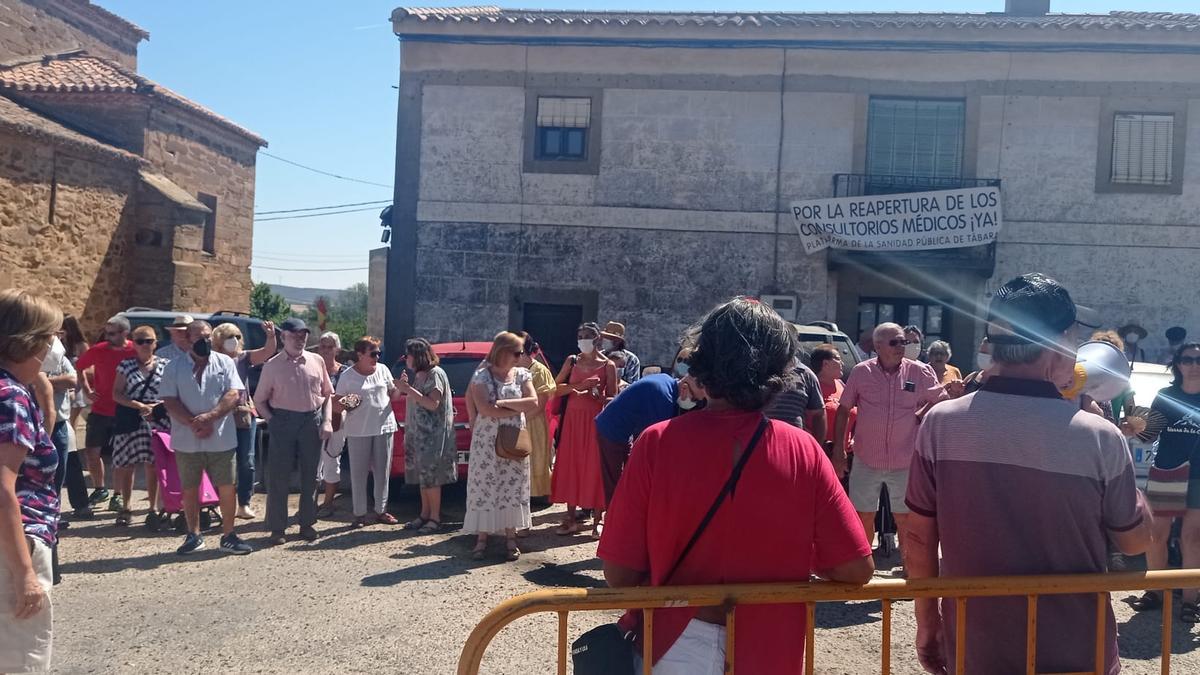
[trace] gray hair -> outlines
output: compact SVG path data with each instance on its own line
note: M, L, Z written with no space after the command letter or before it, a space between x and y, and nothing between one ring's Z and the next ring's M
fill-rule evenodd
M191 335L193 331L199 331L206 328L211 331L213 327L207 321L201 320L196 320L186 326L185 330L187 335Z
M903 327L898 324L891 322L885 322L876 326L872 334L872 339L878 339L882 332L897 332L903 334L904 332Z
M948 357L952 355L952 351L948 342L941 340L937 340L930 344L927 350L931 353L935 351L944 351Z
M342 350L342 343L338 334L332 331L326 331L320 335L318 342L327 339L332 340L338 350Z
M1019 365L1032 363L1038 359L1046 349L1043 345L1034 343L1024 344L1005 344L991 343L991 354L993 361L1002 363Z
M118 327L123 331L127 332L131 330L131 325L127 317L123 314L117 314L106 320L106 325L110 325Z

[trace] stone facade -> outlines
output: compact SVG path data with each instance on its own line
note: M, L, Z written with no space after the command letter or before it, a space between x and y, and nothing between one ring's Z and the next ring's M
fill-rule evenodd
M266 141L138 75L128 67L136 63L136 44L146 33L130 25L134 39L120 60L103 49L122 20L80 0L46 3L29 0L0 6L0 26L20 25L43 40L7 43L3 49L54 47L72 28L93 39L81 42L87 52L56 53L41 59L29 54L0 63L0 134L7 128L20 143L1 146L6 160L0 166L0 226L5 246L20 248L21 256L0 259L5 284L42 288L91 327L128 305L196 312L223 310L248 311L256 152ZM103 80L108 92L80 91L70 85L77 79Z
M859 302L875 297L945 302L947 332L964 367L981 334L980 310L996 286L1020 272L1042 271L1058 278L1109 327L1138 321L1152 333L1147 348L1158 347L1167 326L1183 325L1200 334L1200 311L1184 299L1200 238L1200 44L1191 32L1154 33L1153 17L1146 36L1056 29L1056 40L1080 42L1088 54L1046 50L1030 34L996 20L982 27L914 18L912 29L862 21L771 29L772 47L735 46L760 30L647 20L623 27L574 13L569 24L550 12L544 21L463 19L415 18L398 9L395 26L403 41L392 275L397 302L389 302L389 342L415 333L435 340L484 339L505 327L523 328L523 305L540 294L595 311L585 319L624 321L643 363L669 359L677 332L714 304L737 294L791 294L799 300L798 321L836 320L848 334L857 332ZM962 178L1001 179L1005 224L987 269L961 267L951 258L918 264L842 264L826 253L805 255L784 211L792 200L833 197L833 175L865 172L868 104L873 96L963 99L966 111ZM1183 146L1182 189L1177 193L1117 192L1099 185L1113 112L1175 112L1175 143ZM530 101L542 96L598 96L599 166L595 173L540 173L521 161L532 134ZM638 40L672 42L651 50L616 44L635 32ZM692 48L687 43L715 40L732 49ZM932 39L956 46L932 52L919 46ZM835 50L811 45L817 40L847 40ZM475 36L512 44L471 44ZM872 43L860 50L847 46L856 40Z
M130 23L85 0L7 0L0 9L0 60L36 54L63 52L82 48L91 53L110 59L136 70L138 44L149 36L145 31Z

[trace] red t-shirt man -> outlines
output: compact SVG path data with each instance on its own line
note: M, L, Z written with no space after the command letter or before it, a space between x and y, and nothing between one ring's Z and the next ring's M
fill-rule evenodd
M106 341L95 344L82 354L76 364L77 371L81 373L89 367L94 367L93 382L95 397L92 403L92 413L110 417L116 416L116 404L113 397L113 388L116 377L116 367L122 361L136 356L132 343L127 340L124 348L116 347Z
M871 555L860 522L821 447L809 433L773 420L745 466L742 478L669 582L673 585L806 581L814 570L827 570ZM730 474L739 453L752 436L762 416L760 412L700 410L650 427L636 440L607 516L597 555L607 563L647 573L647 585L660 586ZM740 672L766 675L802 672L806 621L804 605L740 605L736 610L735 668ZM655 610L653 656L657 663L697 614L698 608L671 608ZM631 627L637 618L632 612L622 619L622 626Z

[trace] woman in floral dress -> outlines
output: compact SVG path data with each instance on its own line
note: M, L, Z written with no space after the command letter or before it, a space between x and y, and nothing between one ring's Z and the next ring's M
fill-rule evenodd
M432 533L441 528L441 486L457 482L457 453L454 425L453 395L447 374L438 365L439 359L426 339L416 338L406 342L406 367L414 372L413 383L408 383L407 374L402 374L396 385L406 399L406 411L404 440L405 454L405 483L420 487L421 509L420 516L405 525L406 529L417 530L421 533Z

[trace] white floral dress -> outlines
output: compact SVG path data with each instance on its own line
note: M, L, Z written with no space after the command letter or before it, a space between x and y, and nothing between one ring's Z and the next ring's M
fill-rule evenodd
M500 533L509 528L524 529L532 526L530 508L530 466L528 457L518 461L502 459L496 455L495 446L499 424L525 427L524 415L501 420L477 414L472 427L471 450L468 463L467 508L463 528L463 533ZM492 377L490 369L486 367L477 371L471 380L472 384L481 384L486 388L491 404L498 400L521 398L524 385L532 379L529 370L514 367L508 383Z

